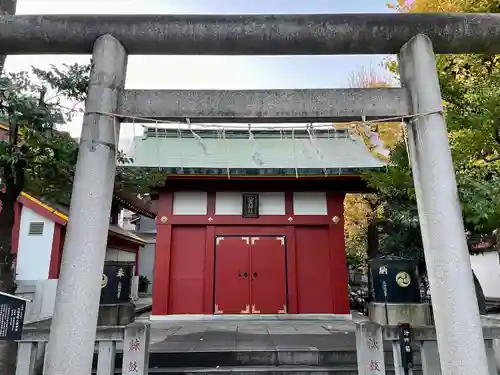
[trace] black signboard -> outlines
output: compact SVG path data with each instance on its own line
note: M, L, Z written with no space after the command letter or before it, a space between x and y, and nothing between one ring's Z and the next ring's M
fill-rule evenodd
M246 218L258 218L259 216L259 198L258 194L243 194L243 217Z
M22 340L23 325L25 314L27 300L10 294L0 292L0 340Z
M413 353L411 345L411 329L409 323L401 323L398 325L399 329L399 333L401 352L401 356L402 366L406 374L408 374L409 370L413 368Z
M371 280L371 284L374 302L399 303L420 303L421 299L420 293L420 289L417 270L417 265L415 261L397 257L387 256L369 260L369 276Z
M106 262L104 268L101 284L101 293L100 304L115 304L129 302L131 290L132 272L133 264L116 262Z

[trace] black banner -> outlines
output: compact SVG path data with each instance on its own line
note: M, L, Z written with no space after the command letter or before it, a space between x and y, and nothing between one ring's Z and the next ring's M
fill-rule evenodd
M259 216L259 198L258 194L243 194L243 217L246 218L258 218Z
M397 326L399 326L399 335L401 351L401 356L402 366L405 371L405 374L408 374L409 370L413 368L413 353L411 345L412 335L410 325L407 323L401 323Z
M22 340L23 326L27 300L5 293L0 293L0 340Z
M101 293L100 304L115 304L130 302L131 284L133 275L132 270L133 266L131 264L115 262L116 263L110 262L105 264L101 284Z

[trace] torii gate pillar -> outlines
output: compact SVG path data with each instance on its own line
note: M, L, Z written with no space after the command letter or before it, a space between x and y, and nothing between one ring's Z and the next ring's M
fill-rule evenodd
M64 246L60 276L57 290L56 301L44 369L44 375L89 375L91 372L100 296L102 275L105 258L111 206L116 167L116 156L118 145L120 123L114 118L99 113L117 113L119 91L124 88L127 63L127 54L121 43L109 34L96 39L93 52L93 63L83 124L70 208L70 218Z
M424 249L430 284L442 375L489 375L481 325L462 216L446 125L441 109L442 101L432 43L427 36L419 34L404 45L400 52L399 63L402 85L409 90L411 101L411 113L416 114L432 113L413 118L408 124L408 139L410 158L416 193Z

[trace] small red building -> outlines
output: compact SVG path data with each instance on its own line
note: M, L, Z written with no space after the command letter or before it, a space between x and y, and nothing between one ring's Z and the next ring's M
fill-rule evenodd
M153 319L165 319L166 315L189 314L205 315L222 314L349 314L348 283L344 238L343 203L346 192L359 192L367 189L359 174L364 171L385 168L385 163L374 155L361 138L345 130L273 130L269 131L225 130L187 130L147 128L143 137L136 138L133 147L133 167L162 169L167 175L165 186L157 189L157 235L153 295Z

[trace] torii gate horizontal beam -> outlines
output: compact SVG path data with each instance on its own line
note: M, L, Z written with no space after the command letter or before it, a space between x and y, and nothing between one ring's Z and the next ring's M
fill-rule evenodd
M384 88L382 89L320 89L298 90L248 90L228 91L206 90L126 90L120 95L118 113L122 115L162 120L182 121L187 117L191 122L272 123L295 123L308 122L347 121L360 120L363 115L367 120L409 115L409 101L407 90L402 88ZM125 117L122 121L132 121Z
M332 14L310 15L38 15L0 16L0 53L9 55L20 54L91 54L94 43L99 36L109 33L123 44L129 54L150 55L308 55L331 54L335 55L356 54L397 54L402 46L415 35L423 33L431 39L436 53L500 53L500 14L425 14Z

